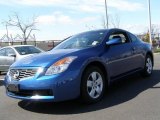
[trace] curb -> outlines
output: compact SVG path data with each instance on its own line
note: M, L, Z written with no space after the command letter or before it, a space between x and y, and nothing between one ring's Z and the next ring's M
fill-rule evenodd
M160 53L154 53L154 55L160 55Z

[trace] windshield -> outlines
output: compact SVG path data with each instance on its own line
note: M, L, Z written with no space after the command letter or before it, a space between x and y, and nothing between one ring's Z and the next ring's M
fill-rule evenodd
M37 48L33 46L23 46L19 47L15 47L15 48L20 55L25 55L29 54L40 53L41 51Z
M54 49L82 49L84 48L96 46L100 44L103 40L105 36L106 31L95 31L93 32L88 32L76 35L71 37L67 39L63 42L56 46Z

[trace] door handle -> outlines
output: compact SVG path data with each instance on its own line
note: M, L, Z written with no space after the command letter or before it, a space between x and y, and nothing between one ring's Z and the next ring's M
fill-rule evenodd
M132 54L135 54L136 53L135 49L136 51L136 47L132 47Z

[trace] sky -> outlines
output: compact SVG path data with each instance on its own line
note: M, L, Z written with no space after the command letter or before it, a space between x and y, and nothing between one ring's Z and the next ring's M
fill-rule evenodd
M105 9L104 4L105 0L0 0L0 34L0 38L6 34L6 30L4 24L1 24L2 23L9 20L9 16L12 17L16 12L20 16L21 21L29 22L34 19L36 22L36 28L39 29L31 34L35 34L37 40L61 40L71 35L90 30L99 29L103 29L103 21L105 18ZM108 9L109 23L109 28L113 27L113 23L119 23L119 27L123 29L127 30L136 34L142 34L148 30L148 7L147 0L107 0ZM160 14L159 4L158 0L150 0L151 2L152 24L159 26L160 24L160 17L159 12ZM14 37L18 34L22 34L17 28L13 27L8 28L10 34Z

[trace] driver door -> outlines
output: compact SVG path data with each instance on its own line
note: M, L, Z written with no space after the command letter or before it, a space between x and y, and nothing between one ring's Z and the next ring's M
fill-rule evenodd
M111 33L108 40L112 40L114 38L120 37L122 41L120 44L113 45L109 46L107 46L106 50L105 54L106 52L106 62L109 72L111 79L113 78L113 79L122 75L126 73L131 71L132 70L132 66L134 65L132 58L132 45L130 39L128 37L126 32L120 31L113 31L115 32Z
M14 63L16 58L12 56L17 54L15 52L12 48L6 48L6 58L7 68L8 70L10 66Z
M6 64L6 49L4 48L0 50L0 71L6 71L7 67L6 66L7 62Z

